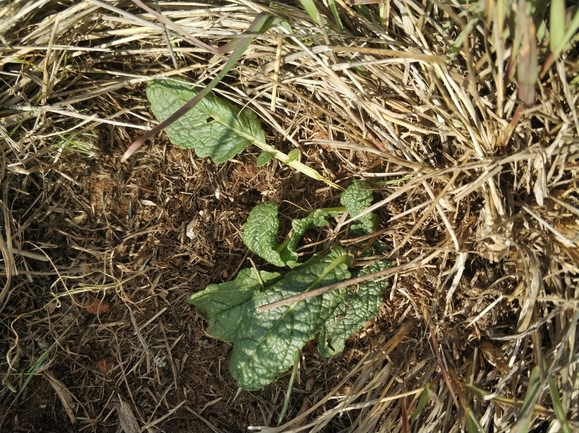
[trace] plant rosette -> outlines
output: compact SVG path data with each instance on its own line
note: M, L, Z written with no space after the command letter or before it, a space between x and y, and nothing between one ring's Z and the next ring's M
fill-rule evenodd
M341 196L342 209L318 209L305 218L293 220L291 233L282 244L277 242L279 223L277 202L269 201L256 206L251 212L243 231L243 241L250 250L271 264L281 268L291 268L287 273L261 271L254 268L242 269L233 281L208 285L205 290L191 295L189 300L208 321L207 331L210 336L233 344L230 372L240 387L246 390L259 390L274 381L294 363L295 355L309 341L318 337L318 351L327 358L344 350L346 339L356 333L378 314L387 282L371 279L353 287L347 286L304 300L258 313L257 308L314 289L383 270L391 266L384 259L364 268L352 267L353 259L342 247L335 247L329 253L316 255L303 263L298 262L297 246L307 230L328 226L330 218L344 211L354 218L372 203L373 197L370 185L363 181L356 181ZM374 214L368 213L356 220L350 230L357 235L372 233L378 228L378 219Z

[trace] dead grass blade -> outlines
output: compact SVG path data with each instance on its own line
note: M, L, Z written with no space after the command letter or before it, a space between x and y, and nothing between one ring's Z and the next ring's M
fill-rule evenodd
M3 230L0 234L0 352L2 429L39 430L160 429L170 431L243 430L249 425L269 425L278 414L289 375L259 393L240 393L226 370L230 347L206 338L203 321L186 303L187 295L207 284L230 279L247 261L239 233L252 206L264 200L279 200L287 220L318 207L336 206L338 195L275 163L257 169L252 151L217 167L169 145L162 135L126 166L117 164L126 146L153 123L143 85L153 78L182 76L204 86L223 69L223 58L191 45L188 34L212 46L222 46L241 34L261 11L281 15L288 26L256 39L214 92L241 108L255 110L266 128L268 142L286 152L299 148L304 162L341 187L360 177L369 181L377 200L368 211L378 213L382 226L373 237L388 246L396 267L379 316L348 343L343 355L324 361L306 346L284 427L261 427L261 431L437 432L577 429L577 388L579 264L579 135L576 32L579 13L558 0L545 7L521 0L456 3L390 0L381 3L344 1L313 2L311 11L291 2L265 4L249 1L159 2L158 12L178 27L165 29L130 2L83 1L54 3L43 0L17 0L0 5L0 132ZM357 245L346 238L349 221L340 221L317 239L313 233L301 252L308 255L316 246L340 243L351 249ZM84 307L96 298L111 309L93 315ZM34 386L45 379L50 367L52 387ZM59 413L44 413L40 408L64 407ZM144 402L138 413L126 402Z
M43 376L47 379L50 384L55 391L66 413L70 420L71 424L76 424L76 420L75 411L73 407L73 403L74 397L68 388L60 381L55 378L48 370L43 372Z
M124 433L136 433L141 431L138 423L136 418L130 405L126 402L119 395L119 402L116 407L120 425Z

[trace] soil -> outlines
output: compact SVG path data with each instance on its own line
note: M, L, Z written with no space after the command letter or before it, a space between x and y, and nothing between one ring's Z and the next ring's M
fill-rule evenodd
M247 253L239 233L251 208L265 199L281 199L286 229L291 218L312 210L309 203L336 205L339 196L277 164L257 170L253 153L243 154L237 161L217 166L194 157L191 153L162 143L150 149L144 149L124 167L117 162L121 149L103 150L92 160L72 153L61 156L61 163L46 172L39 172L27 178L27 193L11 190L9 194L13 218L26 234L26 248L45 253L50 260L42 261L23 258L29 271L15 279L33 281L36 290L13 295L7 307L10 326L19 337L16 347L2 346L15 367L32 364L36 371L31 376L13 376L8 380L18 383L31 379L4 419L6 431L25 432L90 431L103 432L118 431L121 407L127 408L138 424L154 431L182 432L192 431L245 431L248 425L273 425L281 407L289 378L289 373L259 393L241 392L227 370L232 346L208 337L204 331L206 323L187 302L188 296L212 283L230 280L241 266L248 266ZM327 361L321 358L313 346L305 350L301 375L293 392L289 417L310 404L336 384L356 359L349 353ZM380 332L379 326L365 338ZM26 318L16 312L30 311ZM363 345L364 339L351 344Z
M391 249L386 257L400 267L390 280L379 315L347 342L344 353L324 360L311 341L303 350L285 421L307 414L290 427L312 423L327 432L410 431L464 431L471 415L489 431L513 429L526 414L515 406L534 407L533 426L558 423L546 376L537 387L528 387L533 373L548 366L572 420L578 419L571 403L575 395L576 326L577 248L577 160L576 89L568 85L578 73L570 51L536 85L548 98L526 108L518 103L515 81L507 83L501 69L514 65L510 41L488 44L488 29L476 14L468 18L473 27L461 28L449 9L400 1L388 10L388 27L377 26L363 14L340 5L345 27L315 25L297 2L273 3L297 33L284 39L274 32L259 37L213 92L241 108L255 110L266 131L266 142L286 153L299 148L301 161L343 187L363 177L373 185L380 229L372 239L348 239L348 224L335 234L336 220L325 230L308 232L299 251L306 258L323 244L356 248L378 240ZM180 60L175 68L158 22L132 2L98 3L36 0L39 7L16 14L29 1L19 0L0 8L10 18L0 41L0 104L0 260L0 431L5 432L244 432L251 426L268 426L261 433L273 433L286 396L290 371L259 392L240 391L228 370L232 346L207 336L206 323L187 299L210 284L232 280L244 266L273 270L244 246L240 234L251 208L267 199L280 201L281 233L288 233L293 219L319 208L338 206L340 192L274 161L257 169L258 151L252 147L219 166L171 145L162 132L123 164L119 161L130 143L155 123L145 96L145 81L154 76L181 76L203 85L223 70L225 60L178 39L170 48ZM216 47L248 29L256 11L246 2L164 2L163 13ZM464 50L457 50L452 41L469 28ZM494 402L481 398L484 391L501 397ZM428 403L413 417L424 395ZM509 123L523 109L517 125Z

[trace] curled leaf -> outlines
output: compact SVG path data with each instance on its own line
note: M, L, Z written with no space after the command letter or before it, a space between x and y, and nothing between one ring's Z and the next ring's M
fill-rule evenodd
M373 200L373 195L371 187L366 181L354 181L343 193L340 201L343 206L345 206L346 210L351 217L355 218L371 205ZM377 216L372 213L368 213L358 218L356 222L352 224L351 229L355 234L360 235L368 234L376 231L379 225Z
M274 201L269 201L258 205L251 211L243 230L242 238L245 244L251 251L275 266L282 267L286 266L295 267L298 259L297 248L300 241L307 230L327 226L330 217L337 215L337 212L319 209L302 219L296 219L292 221L292 231L287 241L280 245L277 241L277 236L279 227L278 210L278 204Z

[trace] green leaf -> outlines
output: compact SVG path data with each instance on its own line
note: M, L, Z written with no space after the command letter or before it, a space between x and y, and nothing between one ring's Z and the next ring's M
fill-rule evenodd
M258 157L256 163L256 167L261 167L265 165L275 157L275 154L268 152L262 152Z
M294 219L292 222L292 234L286 247L291 251L296 251L299 242L307 230L314 228L319 228L326 227L329 221L328 221L331 216L336 216L339 212L329 212L323 209L317 209L305 218L301 219Z
M258 271L252 268L240 270L235 280L219 284L211 284L204 290L190 296L188 302L194 304L198 312L208 319L209 325L207 332L211 337L221 339L229 342L233 341L241 320L242 313L248 308L248 304L255 293L262 289L265 283L275 281L281 274L261 271L258 276Z
M318 339L318 350L323 356L328 357L335 355L343 351L346 339L356 333L377 315L383 302L383 293L388 284L387 280L381 281L373 279L360 284L357 290L353 287L348 287L343 302L335 309L331 318L326 322ZM391 267L391 262L382 261L363 269L354 277L366 275L384 270Z
M550 392L553 409L558 420L560 424L560 428L562 433L571 433L571 428L567 419L566 412L563 406L559 392L557 388L557 385L553 376L548 376L549 392Z
M457 53L462 49L464 41L473 31L481 20L477 17L473 17L465 24L464 28L460 34L456 38L449 50L448 49L447 55L450 60L454 59Z
M574 15L569 20L569 25L566 31L564 38L565 44L557 48L556 53L560 53L565 49L567 44L571 43L573 41L577 42L577 37L576 33L579 28L579 7L575 7L574 11ZM573 13L573 8L571 7L567 11L567 12Z
M424 389L420 395L416 408L412 415L411 420L413 423L417 418L430 399L430 391L431 387L430 383L426 383Z
M343 248L337 247L326 256L315 256L302 265L297 264L297 247L306 230L327 226L329 218L343 211L338 208L316 210L305 218L292 221L292 233L281 246L276 242L279 227L278 204L272 200L257 206L252 210L244 227L242 238L250 250L274 265L294 267L292 271L283 276L276 273L259 272L253 269L243 269L234 281L209 286L202 292L192 295L189 300L208 319L210 335L233 343L234 347L230 364L230 372L242 389L257 390L269 384L294 363L298 352L310 340L319 335L319 347L322 354L329 356L343 349L345 340L378 314L386 282L370 280L354 288L343 288L327 292L321 295L261 312L256 311L259 307L350 278L349 266L352 258ZM356 182L342 195L342 202L350 214L357 215L371 204L373 198L368 183ZM359 218L358 227L364 233L374 231L378 224L372 214ZM359 275L381 271L390 265L386 262L379 262L360 271Z
M565 5L565 0L552 0L550 8L550 50L557 55L560 53L559 49L565 45Z
M300 153L299 149L294 149L290 151L287 156L288 156L288 164L291 162L297 161L299 159Z
M371 205L373 200L373 194L370 185L364 181L354 181L344 192L341 197L341 203L346 209L349 215L354 218L361 213ZM357 235L362 235L371 233L377 230L379 226L378 218L374 213L369 213L359 218L351 227L352 232Z
M310 17L313 22L317 25L320 25L318 18L319 14L318 10L313 0L300 0L300 2Z
M333 16L334 20L338 27L339 30L343 35L344 31L344 26L341 19L340 14L336 5L336 1L334 0L329 0L328 4Z
M485 431L482 427L479 420L478 420L470 407L466 407L466 417L467 431L470 433L484 433Z
M252 209L243 230L242 238L245 245L254 253L275 266L284 267L287 263L282 259L278 249L279 245L276 238L279 226L278 213L278 203L274 201L269 201L260 204Z
M297 265L298 256L297 251L298 245L305 233L310 229L326 227L328 225L330 216L337 216L339 212L328 211L323 209L317 209L305 218L292 220L292 231L290 237L284 245L280 252L282 257L288 266L293 267Z
M351 277L344 259L348 256L336 257L335 253L298 268L289 273L282 279L266 290L254 294L250 308L245 308L237 333L230 365L230 372L242 388L248 390L258 390L275 380L279 373L286 371L292 365L295 352L300 349L319 332L324 323L332 314L335 308L343 299L343 290L332 291L323 295L260 313L256 312L256 308L320 286L328 285Z
M541 393L542 381L540 370L538 366L535 366L531 372L528 382L525 398L517 416L518 421L512 429L513 432L520 433L528 432L528 429L534 415L533 408L537 400Z
M217 164L231 159L246 148L255 140L265 142L265 134L255 113L248 109L240 111L229 102L221 99L212 94L208 94L196 106L167 128L165 130L171 142L184 149L192 148L199 157L210 157ZM159 121L165 120L195 96L199 92L190 84L179 80L166 79L150 81L147 88L147 96L150 103L152 112Z
M329 218L338 214L337 212L318 209L305 218L292 220L292 233L288 240L280 246L277 241L277 235L279 227L278 212L278 204L274 201L269 201L258 205L251 211L243 230L242 238L244 243L251 251L270 263L281 268L285 266L296 267L298 258L297 247L301 239L307 230L327 226Z

